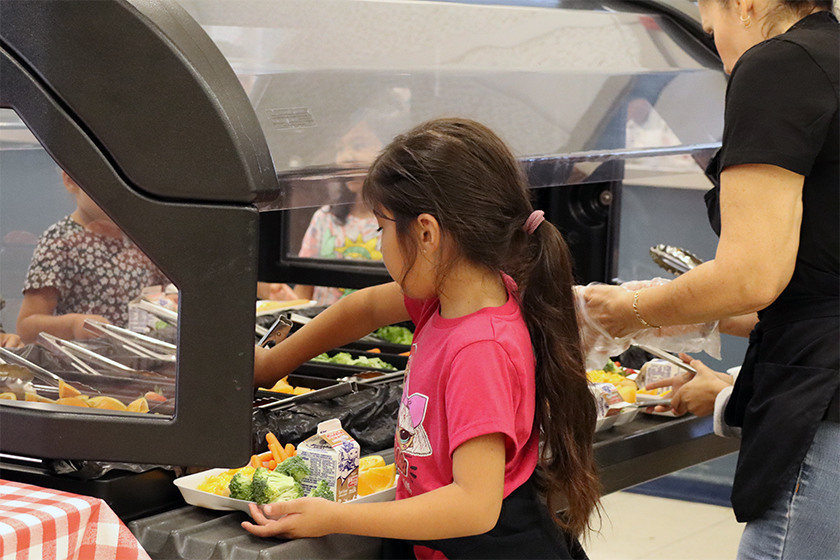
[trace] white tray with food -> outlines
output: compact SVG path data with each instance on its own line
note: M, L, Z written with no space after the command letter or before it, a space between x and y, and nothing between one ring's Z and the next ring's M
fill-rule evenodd
M265 434L269 451L260 455L253 455L248 465L232 469L216 468L176 479L174 483L188 504L209 509L226 511L239 510L250 514L249 503L267 504L307 497L320 497L334 501L355 503L388 501L395 499L396 471L394 463L388 465L380 455L359 456L360 445L342 428L338 418L318 423L317 433L299 444L297 450L293 444L282 445L272 432Z
M228 511L238 510L250 514L249 507L250 501L242 500L216 494L196 488L211 476L216 476L228 472L228 469L217 468L178 478L174 482L186 502L191 505L213 510ZM390 501L395 499L396 485L387 489L365 496L356 497L351 503L358 503Z

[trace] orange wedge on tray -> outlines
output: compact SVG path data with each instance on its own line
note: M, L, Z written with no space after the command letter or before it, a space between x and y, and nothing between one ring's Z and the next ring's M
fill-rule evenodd
M357 488L358 496L365 496L388 489L394 485L396 476L395 464L386 465L384 459L379 456L368 456L360 459L358 490Z

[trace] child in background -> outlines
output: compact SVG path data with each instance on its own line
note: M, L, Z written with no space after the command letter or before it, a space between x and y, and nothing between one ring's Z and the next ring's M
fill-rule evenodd
M395 458L399 475L395 502L353 504L307 498L250 509L254 523L242 523L249 532L262 536L304 537L346 533L411 541L417 558L467 557L482 558L585 558L577 539L585 533L600 496L593 454L596 407L587 383L575 311L571 257L559 231L531 207L526 179L512 153L492 131L468 119L435 119L396 138L374 162L364 185L364 198L373 210L381 230L384 264L396 282L359 290L338 301L272 350L255 349L255 383L267 387L316 354L351 342L382 326L411 319L417 327L406 373L395 442Z
M322 207L314 213L303 239L299 256L315 258L381 260L382 255L379 249L379 234L376 219L361 197L363 180L350 180L342 188L342 192L336 204ZM382 147L381 142L365 121L361 121L342 138L336 159L336 163L366 163L371 161ZM344 288L297 285L294 290L298 297L317 301L317 305L330 305L351 291Z
M41 331L69 340L90 338L94 336L83 328L85 318L126 327L128 320L128 303L147 286L169 284L169 280L122 232L110 219L68 175L62 171L63 185L76 200L77 206L74 212L49 228L40 238L29 267L23 289L24 297L17 321L17 333L25 343L33 343Z

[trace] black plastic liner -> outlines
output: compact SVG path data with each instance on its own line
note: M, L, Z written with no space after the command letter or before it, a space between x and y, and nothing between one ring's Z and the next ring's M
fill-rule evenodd
M265 437L269 431L274 433L282 443L292 443L297 446L300 442L316 433L318 423L334 418L340 419L343 427L360 445L362 455L373 453L393 447L400 398L402 391L402 382L361 386L358 392L321 402L302 404L286 410L268 410L258 409L254 411L253 448L258 453L268 450Z

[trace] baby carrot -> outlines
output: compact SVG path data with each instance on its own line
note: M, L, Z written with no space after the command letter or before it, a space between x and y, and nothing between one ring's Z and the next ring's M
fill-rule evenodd
M269 445L273 444L279 446L277 447L281 447L279 441L275 435L271 432L268 432L265 437L266 437L266 441Z
M274 459L278 464L288 458L282 446L273 443L268 446L273 451Z
M289 457L294 457L296 454L296 450L293 444L289 443L285 445L285 452L288 456Z
M276 467L277 466L277 462L273 459L271 459L268 464L268 469L273 471Z
M262 466L262 462L259 457L258 455L252 455L250 466L255 467L253 468L258 468Z

